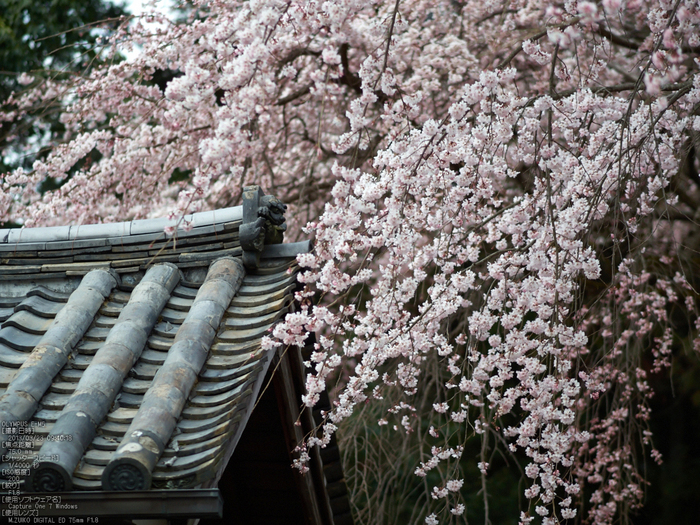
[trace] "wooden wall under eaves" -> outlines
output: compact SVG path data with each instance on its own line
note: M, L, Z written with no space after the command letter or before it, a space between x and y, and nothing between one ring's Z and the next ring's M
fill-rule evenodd
M298 350L289 349L280 354L271 364L264 385L269 385L261 395L242 436L218 484L224 501L224 514L221 520L201 520L200 525L352 525L344 479L337 479L336 473L340 470L339 455L331 453L337 449L334 441L324 454L327 458L325 469L318 450L312 449L311 471L303 476L291 466L293 456L292 451L303 436L314 427L309 410L299 413L299 399L303 389L301 356ZM298 419L302 425L294 425Z

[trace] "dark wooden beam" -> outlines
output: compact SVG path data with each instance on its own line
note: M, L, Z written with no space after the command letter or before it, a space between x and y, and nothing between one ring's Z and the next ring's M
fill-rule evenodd
M273 381L288 449L290 452L298 445L303 443L305 436L304 430L301 425L296 423L301 421L300 406L301 393L295 384L303 378L294 373L290 360L290 354L299 351L295 346L279 351L272 365L275 370ZM317 497L324 492L316 486L319 478L313 474L313 470L305 474L294 472L295 481L309 520L309 524L318 525L329 525L334 524L332 514L325 498ZM317 459L309 468L316 469L321 467Z

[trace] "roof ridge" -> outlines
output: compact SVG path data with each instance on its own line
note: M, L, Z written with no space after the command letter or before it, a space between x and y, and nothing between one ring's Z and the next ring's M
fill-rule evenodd
M189 223L194 228L211 226L228 222L243 220L243 206L237 206L209 211L199 212L187 215L179 219L158 218L148 219L140 219L122 222L98 224L54 226L48 227L0 229L0 244L16 244L58 241L69 241L89 239L123 237L144 234L164 233L166 227L177 227L184 221Z

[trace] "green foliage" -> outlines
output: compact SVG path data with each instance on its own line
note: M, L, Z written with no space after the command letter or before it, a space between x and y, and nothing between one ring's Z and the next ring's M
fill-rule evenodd
M635 525L661 525L669 523L695 523L700 509L698 498L700 491L700 479L696 474L700 469L700 449L697 444L700 433L700 358L697 353L680 350L675 354L671 380L664 373L654 377L652 385L656 394L652 402L652 414L651 427L654 434L654 444L662 454L664 462L659 466L649 460L645 463L649 485L647 489L645 505L632 520Z
M1 79L2 94L7 96L10 90L16 87L16 74L23 72L61 71L65 70L78 71L86 67L85 59L92 57L91 50L98 35L91 30L97 22L109 19L117 19L124 14L123 8L98 0L0 0L0 62L3 70Z
M96 44L98 37L104 36L119 23L119 18L126 13L123 8L101 0L0 0L0 98L3 102L14 92L19 92L24 88L18 82L19 75L23 72L29 73L39 81L43 78L52 78L78 72L84 72L98 55ZM52 111L43 108L37 114L20 122L5 122L0 129L0 149L9 150L14 154L0 160L0 174L21 166L28 168L41 153L37 151L49 136L61 134L64 129ZM47 181L47 189L55 186L55 181Z
M504 525L517 525L525 486L521 474L526 458L521 454L502 455L494 445L494 434L490 429L485 436L476 436L470 423L466 432L464 425L438 418L431 409L437 397L456 407L462 399L454 390L445 392L441 386L448 378L438 362L442 358L430 353L424 357L431 362L428 368L431 373L420 377L416 396L401 396L389 388L377 392L378 397L360 408L340 426L338 435L355 523L359 525L419 525L423 523L433 487L445 487L444 470L432 469L424 477L416 476L416 468L431 457L431 447L444 444L444 440L427 437L431 426L436 425L441 436L447 435L449 448L463 447L462 458L444 460L450 467L446 470L453 479L463 479L464 483L459 493L451 493L445 501L452 507L462 502L466 507L463 516L451 516L445 523L490 523ZM484 478L476 466L483 454L489 463L488 475ZM402 402L410 402L416 410L398 410L393 416L386 413ZM472 422L479 418L479 411L472 408L468 420ZM409 431L400 423L406 415Z

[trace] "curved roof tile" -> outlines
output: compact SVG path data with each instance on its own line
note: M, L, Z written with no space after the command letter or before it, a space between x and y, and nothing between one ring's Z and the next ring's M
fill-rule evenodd
M292 307L298 269L294 256L312 250L309 242L267 245L246 260L239 238L243 215L242 206L187 216L192 228L167 239L162 230L176 223L161 219L100 225L0 230L0 421L8 428L25 423L30 433L6 433L5 459L26 456L22 461L36 465L23 480L24 490L94 491L135 488L170 489L214 487L244 430L274 355L261 349L261 340ZM258 226L246 230L249 238L266 235ZM278 242L283 226L275 222L275 233L270 242ZM10 473L11 461L0 464L0 474ZM258 241L249 244L259 250Z
M154 488L194 487L215 475L224 453L224 443L241 430L251 408L250 397L257 392L271 358L260 349L261 338L289 309L295 284L295 255L310 250L308 242L265 247L257 273L241 272L238 284L222 295L222 283L204 280L216 261L234 261L242 252L237 236L243 214L241 206L186 216L193 229L178 230L176 238L166 238L163 229L176 223L161 219L88 226L0 230L0 421L27 421L32 427L30 458L40 463L25 483L33 490L104 489L105 467L119 461L118 445L144 442L156 451L150 469ZM167 424L160 435L148 436L152 422L148 415L138 416L159 392L172 402L174 392L166 393L155 378L160 372L165 382L186 372L192 373L190 391L181 391L181 399L171 407L172 428ZM180 362L168 351L178 344L183 347L199 346L203 362L194 369L184 353ZM138 417L143 427L126 432ZM128 488L129 479L124 474L124 486L107 488ZM11 444L7 456L18 453Z

